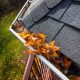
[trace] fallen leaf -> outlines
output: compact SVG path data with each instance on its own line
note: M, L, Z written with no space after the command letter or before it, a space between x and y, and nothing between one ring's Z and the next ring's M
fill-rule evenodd
M27 55L28 54L30 54L34 55L36 53L34 51L30 50L26 50Z

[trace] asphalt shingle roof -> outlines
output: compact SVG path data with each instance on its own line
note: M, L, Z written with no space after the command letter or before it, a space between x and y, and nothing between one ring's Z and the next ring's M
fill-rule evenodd
M55 36L63 26L64 24L60 22L53 20L47 17L45 18L37 23L36 22L36 26L35 24L34 26L30 28L30 30L36 33L40 32L46 34L47 36L47 41L50 42Z
M80 0L35 0L29 8L25 13L23 17L22 16L22 21L27 28L34 32L41 32L47 35L47 41L50 41L54 39L56 40L56 44L61 48L61 52L65 55L71 59L79 65L80 65Z
M79 64L80 64L80 30L72 28L72 27L66 25L65 24L63 28L57 36L56 35L55 41L56 39L56 44L61 48L61 52L65 55L69 57L71 59Z
M60 4L48 14L48 16L53 18L60 19L69 6L70 6L71 2L70 0L66 0L64 1Z
M77 26L75 27L80 28L80 4L79 4L75 2L76 3L72 3L68 9L63 16L61 20L62 21L73 26Z

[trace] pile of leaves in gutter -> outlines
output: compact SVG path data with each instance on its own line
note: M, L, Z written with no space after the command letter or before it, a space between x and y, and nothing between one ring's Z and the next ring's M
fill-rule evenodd
M34 33L24 28L24 26L22 24L16 23L16 26L13 26L13 28L17 33L17 34L23 38L26 42L24 45L26 46L27 50L25 50L25 51L26 54L30 54L35 55L36 54L44 56L46 58L53 64L62 72L70 78L73 78L74 75L71 73L70 75L69 70L69 69L72 63L72 61L70 59L63 55L62 54L60 51L60 48L56 46L55 41L51 41L50 43L46 42L46 36L48 36L42 33ZM34 48L34 51L29 49L28 47L30 46Z

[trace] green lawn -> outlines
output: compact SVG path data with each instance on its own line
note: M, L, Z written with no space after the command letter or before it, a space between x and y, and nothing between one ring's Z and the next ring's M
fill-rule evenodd
M12 12L5 15L0 19L0 80L21 80L22 79L23 71L24 73L25 63L24 65L21 61L21 59L24 57L22 53L24 48L23 44L9 31L9 28L12 22L16 16L18 12L17 9L16 11L12 11Z

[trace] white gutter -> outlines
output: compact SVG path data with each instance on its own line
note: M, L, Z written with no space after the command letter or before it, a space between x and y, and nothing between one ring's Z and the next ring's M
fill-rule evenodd
M61 80L70 80L61 72L53 65L45 58L43 56L39 55L36 54L36 55L42 62L43 60L43 64L44 63L57 75ZM33 47L29 46L28 48L32 50L32 51L36 51L35 50Z
M43 60L43 64L44 63L57 75L61 80L70 80L62 73L53 65L46 59L42 56L40 55L36 55L42 62Z
M69 80L66 76L59 71L55 66L51 64L48 60L43 57L44 56L38 55L36 53L36 56L46 64L58 77L62 80ZM13 29L10 29L11 32L23 43L27 42L19 36ZM33 51L35 50L33 47L29 46L28 48Z
M61 72L53 65L45 58L43 56L39 55L36 54L37 57L50 68L61 80L70 80ZM33 47L29 46L28 48L33 51L35 51L35 49Z
M58 77L62 80L70 80L63 74L53 65L46 59L42 56L41 55L37 55L36 53L36 56L46 64ZM9 29L19 40L23 43L27 42L23 39L11 28L14 23L16 22L20 15L23 10L27 4L30 0L27 0L27 1L24 5L21 10L18 14L17 16L10 27L10 29ZM29 46L28 48L34 51L35 49L33 47Z

